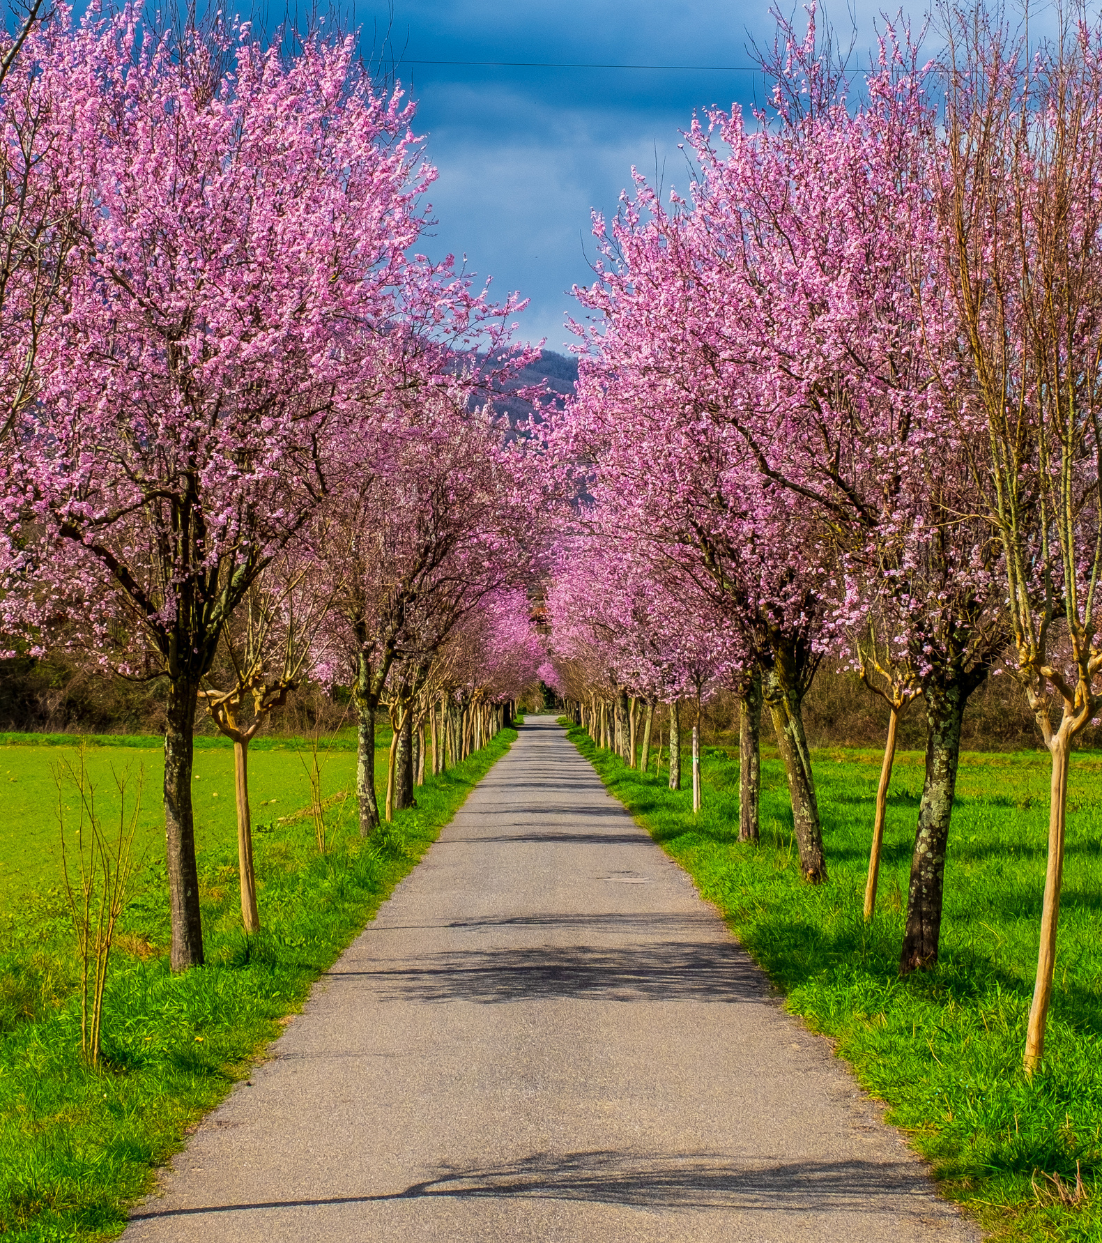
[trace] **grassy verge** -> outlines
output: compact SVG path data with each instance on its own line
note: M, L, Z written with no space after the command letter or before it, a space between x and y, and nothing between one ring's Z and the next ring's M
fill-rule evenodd
M355 828L354 798L334 803L325 853L319 853L310 816L295 813L310 797L302 766L272 755L270 770L258 764L252 789L275 790L290 814L257 825L256 852L262 932L249 939L240 931L231 781L220 767L196 774L225 787L225 804L207 803L197 826L207 965L175 978L167 968L168 917L162 853L149 851L123 920L104 1007L105 1065L93 1072L79 1058L79 1021L71 927L59 887L56 857L41 856L37 889L23 852L11 845L20 827L0 801L3 840L12 859L23 859L20 884L0 896L18 895L0 925L0 1235L22 1241L98 1240L114 1237L125 1224L126 1205L150 1187L155 1169L181 1147L187 1130L223 1096L280 1030L280 1020L300 1008L312 984L368 921L397 882L410 871L477 782L517 736L506 729L478 754L417 790L418 808L398 813L393 826L364 844ZM323 792L347 788L355 756L333 759ZM109 760L100 754L92 760L93 777L107 785ZM35 775L34 755L23 750L20 773L29 783ZM38 811L43 820L52 814L47 802ZM380 746L376 770L386 765Z
M737 843L738 762L723 750L708 748L703 761L704 811L694 819L689 792L669 792L665 775L639 774L573 726L568 734L631 813L693 878L703 895L718 906L743 944L787 996L787 1007L833 1039L866 1088L891 1106L890 1120L908 1131L914 1147L931 1160L944 1192L967 1208L995 1241L1102 1241L1102 944L1098 923L1102 897L1102 763L1076 757L1071 781L1069 834L1056 984L1044 1070L1028 1083L1020 1062L1035 965L1046 847L1048 766L1046 754L965 755L962 761L948 862L941 963L935 970L900 981L897 966L923 760L916 752L899 756L890 794L880 901L875 923L867 929L860 915L880 755L873 752L828 750L813 756L831 879L822 887L807 886L799 877L783 768L775 755L763 757L762 840L757 847Z

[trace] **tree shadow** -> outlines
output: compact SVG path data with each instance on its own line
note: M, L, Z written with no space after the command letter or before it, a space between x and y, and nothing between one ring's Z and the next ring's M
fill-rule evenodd
M477 837L466 837L453 839L447 844L456 845L480 843L535 843L583 845L638 845L641 841L648 844L651 839L635 834L572 833L563 832L557 833L523 834L507 834Z
M436 1003L462 1001L488 1004L555 999L584 999L627 1002L700 1001L716 1003L755 1002L768 995L768 987L757 967L731 942L664 941L622 948L583 945L447 951L409 961L408 965L379 964L376 969L348 971L335 968L326 974L334 979L363 975L377 982L384 999Z
M717 925L717 918L712 912L690 913L642 912L590 914L538 914L500 918L490 917L471 920L452 921L443 926L454 928L540 927L569 928L630 933L641 930L714 929Z
M567 806L542 807L534 806L518 806L505 800L500 808L480 809L480 815L538 816L542 819L553 818L548 820L551 832L562 832L561 821L564 817L575 820L618 820L622 823L630 820L623 807L613 804L606 807L583 806L575 808ZM516 827L530 831L535 839L546 835L529 825L519 825ZM639 834L645 841L647 836L645 830L640 829ZM459 840L480 840L475 838L465 837Z
M723 1154L695 1153L680 1155L599 1150L559 1154L543 1152L485 1168L443 1165L436 1175L397 1191L355 1196L251 1202L159 1210L154 1202L131 1214L131 1221L268 1209L318 1207L420 1199L539 1199L671 1210L708 1210L801 1215L893 1213L916 1207L914 1197L920 1197L932 1208L932 1189L918 1166L910 1161L890 1163L857 1160L768 1162L739 1161Z

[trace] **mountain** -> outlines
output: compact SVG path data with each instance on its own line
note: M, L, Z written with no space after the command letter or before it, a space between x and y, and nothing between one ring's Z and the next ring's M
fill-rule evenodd
M555 408L561 408L566 398L573 393L578 374L578 364L576 358L544 349L538 358L521 370L504 392L494 397L494 407L497 412L508 416L511 426L515 428L529 419L534 412L532 404L512 395L513 390L543 382Z

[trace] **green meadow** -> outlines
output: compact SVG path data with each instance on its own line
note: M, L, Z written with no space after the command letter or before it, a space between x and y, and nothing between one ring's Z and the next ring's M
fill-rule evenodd
M58 888L62 881L60 857L58 799L63 794L63 809L74 810L71 784L63 779L60 792L56 778L78 759L73 735L0 735L0 906L1 918L17 916L20 900ZM163 853L163 748L159 737L121 735L87 739L89 771L95 787L97 810L106 823L117 825L120 806L114 779L121 777L127 781L128 807L142 782L141 812L134 844L137 855ZM260 737L250 747L249 780L253 822L261 826L297 812L312 801L307 767L313 762L308 742ZM236 820L232 747L227 739L206 736L196 738L194 798L197 846L199 850L236 848ZM320 744L318 754L324 798L354 788L355 738L350 731ZM384 762L390 731L380 731L377 752L379 765Z
M116 832L120 805L116 779L124 778L129 806L142 783L134 851L140 861L119 927L105 998L103 1064L94 1070L81 1061L77 957L61 868L59 806L67 832L74 832L75 797L63 771L79 757L72 737L0 736L0 1236L28 1242L112 1239L125 1225L127 1205L151 1187L155 1169L181 1147L188 1130L242 1077L305 999L311 985L362 928L401 877L408 873L473 787L517 735L508 729L468 760L417 790L417 804L365 843L358 834L354 794L355 740L350 734L322 743L318 756L326 818L325 851L319 850L310 805L310 746L298 740L261 739L250 747L250 784L262 932L247 938L240 927L231 747L218 738L197 738L194 802L207 966L173 977L167 966L169 931L160 795L162 755L158 738L92 739L85 756L100 818ZM379 731L375 778L382 789L389 737Z
M784 769L775 753L763 753L762 838L757 847L737 842L738 762L724 748L707 748L702 762L704 808L694 819L689 791L669 792L665 775L636 773L574 726L569 734L634 816L690 875L809 1027L830 1036L866 1088L889 1105L888 1119L905 1130L915 1148L930 1160L946 1194L961 1202L994 1241L1096 1243L1102 1236L1102 761L1090 752L1074 756L1069 797L1069 830L1056 981L1043 1070L1029 1083L1020 1066L1036 961L1047 836L1048 754L967 754L962 758L948 859L940 964L933 970L900 980L898 958L924 757L916 752L898 756L890 792L878 910L871 928L862 920L862 903L880 755L872 751L824 749L813 754L828 859L829 883L811 888L799 876Z

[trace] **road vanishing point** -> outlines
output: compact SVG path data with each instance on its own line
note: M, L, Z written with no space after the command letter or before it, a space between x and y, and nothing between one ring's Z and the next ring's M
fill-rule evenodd
M936 1193L922 1165L822 1039L785 1013L760 972L685 875L626 814L551 717L530 717L514 743L367 928L322 980L265 1062L203 1123L126 1228L125 1243L430 1243L976 1243L980 1235Z

